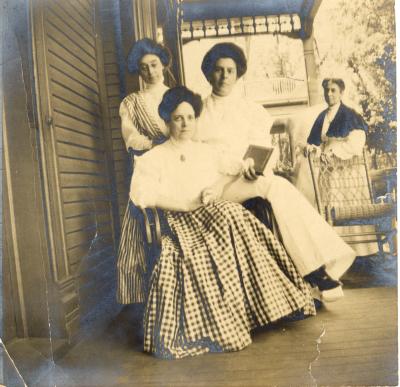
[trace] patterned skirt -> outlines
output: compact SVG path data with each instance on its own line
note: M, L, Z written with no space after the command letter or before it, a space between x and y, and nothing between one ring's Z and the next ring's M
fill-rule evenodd
M126 209L121 229L121 234L117 262L117 293L116 297L118 302L122 304L141 303L145 301L146 277L147 267L145 258L148 254L148 247L144 240L143 231L143 216L140 211L129 202Z
M161 254L153 269L149 285L149 291L144 318L144 350L163 358L180 358L191 355L197 355L207 352L238 351L251 343L250 329L276 321L297 311L301 311L306 315L315 315L315 309L309 286L302 279L280 243L264 225L239 204L227 202L222 202L188 213L166 213L172 233L163 237Z

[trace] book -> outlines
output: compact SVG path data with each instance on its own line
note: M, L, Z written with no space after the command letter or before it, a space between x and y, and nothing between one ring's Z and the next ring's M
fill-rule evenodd
M262 175L275 149L276 148L270 147L266 147L255 145L249 145L249 146L243 158L244 160L251 157L254 161L254 168L257 175Z

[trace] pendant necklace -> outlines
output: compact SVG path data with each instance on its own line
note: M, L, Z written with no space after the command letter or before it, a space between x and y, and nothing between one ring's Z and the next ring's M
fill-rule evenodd
M185 162L186 161L186 157L181 146L177 145L171 138L170 143L175 150L179 155L179 159L181 162Z

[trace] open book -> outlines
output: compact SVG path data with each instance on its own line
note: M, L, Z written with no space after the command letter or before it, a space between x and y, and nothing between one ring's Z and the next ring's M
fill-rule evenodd
M244 160L251 157L254 161L254 167L257 175L262 175L273 153L275 148L271 147L266 147L255 145L249 145L249 146L243 158Z

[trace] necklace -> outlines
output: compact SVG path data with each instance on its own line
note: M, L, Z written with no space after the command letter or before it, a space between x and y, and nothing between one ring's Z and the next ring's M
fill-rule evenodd
M179 157L179 159L181 162L185 162L186 161L185 148L184 146L178 144L174 141L171 139L170 138L170 143L172 146L174 152L178 153Z

